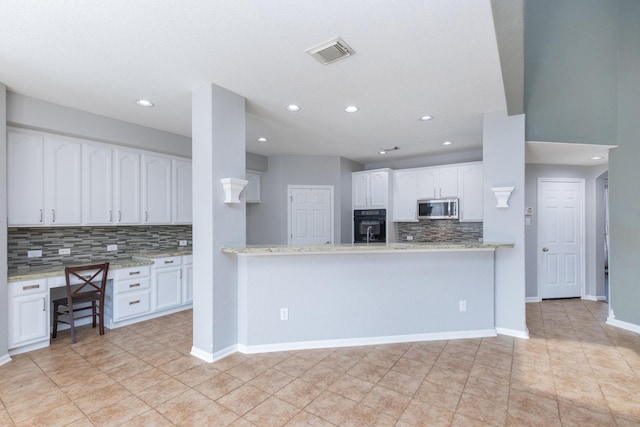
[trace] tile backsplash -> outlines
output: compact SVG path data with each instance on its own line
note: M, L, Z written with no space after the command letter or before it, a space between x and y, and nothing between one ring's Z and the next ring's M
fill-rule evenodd
M483 237L483 223L479 222L461 222L457 220L438 220L422 219L418 222L396 223L396 235L398 242L407 242L407 236L413 236L413 242L477 242Z
M60 265L64 263L127 258L133 253L148 250L178 247L178 240L187 240L190 247L192 242L192 225L161 225L155 226L54 227L8 228L8 268L23 268L54 265ZM42 250L42 258L28 258L26 253L30 250ZM58 250L62 248L70 248L71 255L59 255ZM118 244L118 250L107 252L106 247L114 244Z

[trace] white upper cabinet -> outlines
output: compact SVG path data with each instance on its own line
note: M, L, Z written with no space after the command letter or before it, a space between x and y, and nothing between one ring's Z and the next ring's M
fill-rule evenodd
M418 199L426 199L458 197L458 167L430 167L418 169Z
M352 173L352 191L353 209L380 208L386 208L388 203L389 193L389 170L381 170L358 172Z
M393 172L393 222L417 222L417 170L400 170Z
M41 134L10 130L8 134L8 222L9 226L42 225L52 226L59 225L82 225L81 182L82 144L70 138L45 136Z
M146 153L142 155L142 212L143 214L142 223L147 224L167 224L171 223L172 208L171 187L171 181L172 163L170 157L148 154Z
M461 222L483 222L483 167L482 162L478 162L460 166L458 173L460 197L459 214Z
M138 152L125 150L117 148L114 152L114 194L113 199L114 219L114 223L122 225L141 224L141 187L140 183L141 171L140 155Z
M113 199L113 150L108 146L86 144L83 153L83 176L82 180L83 194L83 223L89 225L98 225L111 224L118 218L114 218Z
M192 223L192 164L191 160L185 159L172 159L173 174L172 175L173 189L172 193L173 197L172 205L173 209L173 223L180 224L188 224Z
M25 225L44 225L44 153L42 136L28 133L8 131L7 145L8 199L8 226Z

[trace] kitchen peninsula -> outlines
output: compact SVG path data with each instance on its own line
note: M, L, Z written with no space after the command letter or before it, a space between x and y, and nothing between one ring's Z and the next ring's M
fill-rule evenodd
M496 250L508 250L513 244L467 243L398 243L375 245L329 245L306 247L268 246L222 249L224 253L237 257L238 279L238 350L245 353L430 340L495 336L494 303L494 257Z

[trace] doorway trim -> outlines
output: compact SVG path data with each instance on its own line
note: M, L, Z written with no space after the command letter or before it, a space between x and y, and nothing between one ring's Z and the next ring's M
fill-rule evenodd
M540 186L541 182L576 183L580 185L581 196L580 209L580 218L582 230L582 237L580 245L581 269L581 278L582 278L580 299L585 299L586 293L586 238L586 227L585 208L586 204L585 183L585 178L560 178L538 177L536 188L537 224L537 246L536 244L537 254L536 258L537 262L537 283L538 301L542 300L541 288L542 274L541 276L542 260L542 231L540 217L541 208L540 203Z
M295 189L328 189L330 192L330 208L331 212L330 219L330 244L335 243L334 228L335 219L334 202L334 185L288 185L287 188L287 244L291 246L292 226L291 210L292 206L292 191Z

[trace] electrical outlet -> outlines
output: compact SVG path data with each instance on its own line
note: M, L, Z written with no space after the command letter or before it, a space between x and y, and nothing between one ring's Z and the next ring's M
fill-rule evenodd
M29 250L27 254L28 258L37 258L42 257L42 250Z
M466 300L460 300L459 303L459 308L460 312L465 312L467 307L466 306Z
M117 244L113 244L111 245L107 245L107 251L116 251L118 250L118 246Z
M69 248L61 248L58 250L58 254L61 255L70 255L71 251L71 249Z
M409 241L413 241L413 237L412 235L408 235L407 237L406 235L406 240Z
M187 240L180 240L179 242L179 246L187 246Z
M280 311L280 319L283 321L285 321L289 319L289 317L288 308L281 308Z

